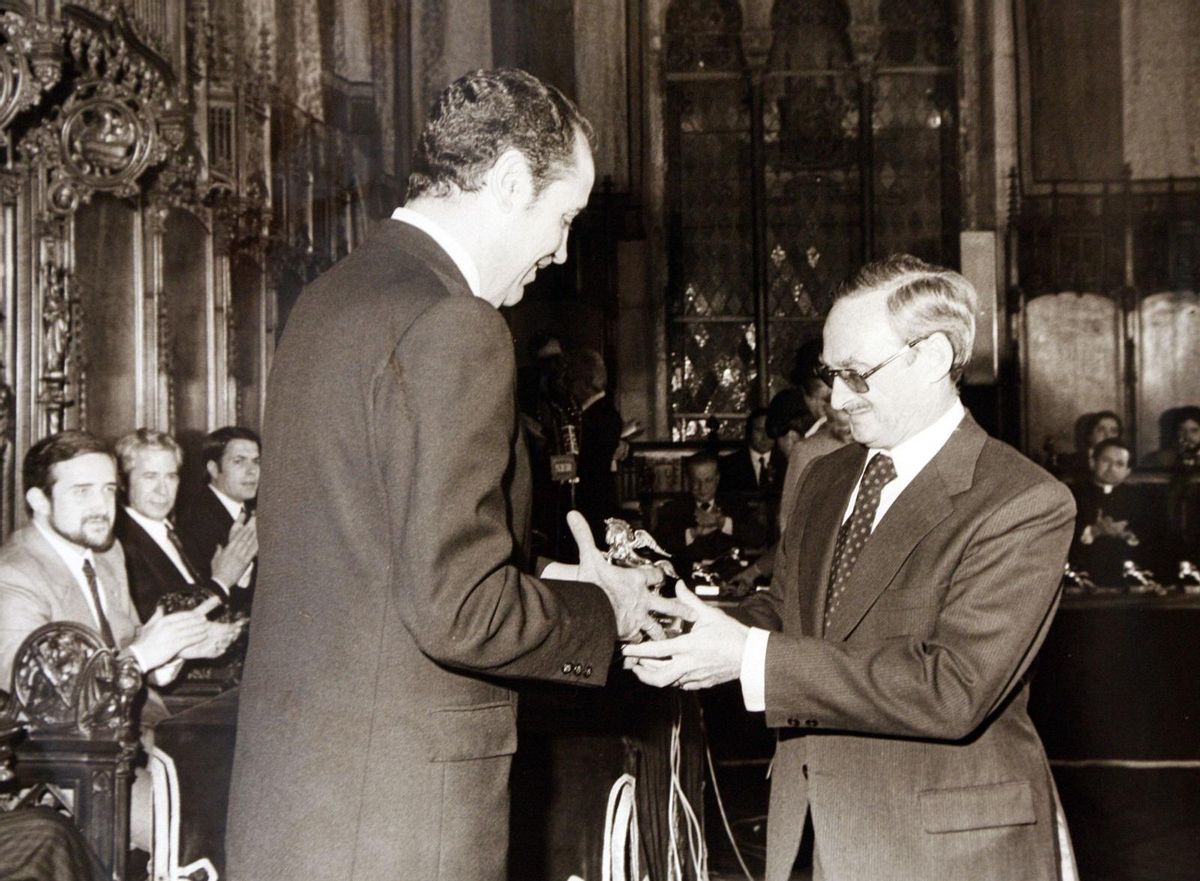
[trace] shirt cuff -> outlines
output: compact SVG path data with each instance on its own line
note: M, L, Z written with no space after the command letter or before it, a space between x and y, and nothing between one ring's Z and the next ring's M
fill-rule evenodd
M545 579L575 581L579 581L578 566L552 561L545 566L541 573L541 577Z
M767 645L770 632L759 628L749 628L743 652L740 677L743 698L746 709L751 712L760 712L765 710L765 669Z

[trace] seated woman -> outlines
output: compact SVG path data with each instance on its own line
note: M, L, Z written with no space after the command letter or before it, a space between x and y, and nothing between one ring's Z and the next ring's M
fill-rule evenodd
M1163 449L1157 451L1147 458L1146 465L1150 467L1182 470L1200 467L1200 406L1185 406L1165 411L1160 418L1164 439Z
M1076 421L1074 431L1076 451L1060 460L1058 471L1061 478L1069 483L1088 484L1091 480L1091 458L1097 445L1106 439L1123 437L1123 422L1115 412L1110 410L1082 414Z

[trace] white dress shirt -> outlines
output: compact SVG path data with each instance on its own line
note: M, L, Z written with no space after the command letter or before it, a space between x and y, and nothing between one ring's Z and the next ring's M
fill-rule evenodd
M408 224L424 232L432 238L452 260L465 279L472 294L477 297L482 297L481 288L481 277L477 266L470 254L446 229L425 215L404 207L397 207L390 219Z
M124 510L132 520L142 527L173 564L188 584L195 584L194 579L186 564L182 560L178 550L168 537L168 526L165 521L148 518L127 505Z
M883 487L872 527L872 532L902 492L942 448L963 419L966 411L957 397L945 413L928 426L890 450L869 449L867 462L880 452L887 452L893 460L896 477ZM765 666L769 631L751 627L743 652L740 678L745 705L748 711L765 711ZM851 516L861 480L861 473L849 497L842 519L843 523Z

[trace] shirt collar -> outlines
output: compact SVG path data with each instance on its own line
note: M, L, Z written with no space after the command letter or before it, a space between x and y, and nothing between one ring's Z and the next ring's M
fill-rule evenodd
M165 521L159 520L155 520L144 515L129 506L125 506L124 509L126 514L143 528L147 533L156 538L160 537L165 540L168 527Z
M472 294L476 297L482 298L480 273L476 264L467 249L442 226L423 214L405 207L396 207L390 219L408 224L429 235L450 258L465 279Z
M956 398L950 407L936 420L916 434L887 451L870 449L871 457L879 452L887 452L893 461L897 476L903 479L910 479L922 470L942 448L965 416L965 410L960 399Z
M828 421L826 416L821 415L805 433L803 437L809 438L821 431Z
M84 548L63 538L51 528L46 528L36 520L32 521L35 526L72 573L77 573L82 567L84 561L94 562L91 548Z
M222 492L211 483L207 486L214 494L223 506L235 520L241 515L244 509L244 504L231 498Z
M593 404L606 396L606 392L602 390L594 394L583 402L579 408L581 413L585 411Z

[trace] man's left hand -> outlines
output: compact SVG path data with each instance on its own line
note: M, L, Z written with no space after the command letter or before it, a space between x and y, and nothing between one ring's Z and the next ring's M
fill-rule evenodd
M674 685L686 690L698 690L740 678L743 651L749 628L718 609L701 601L680 582L676 586L677 596L687 611L680 617L693 622L691 631L675 638L624 646L625 667L631 669L643 683L660 687Z

